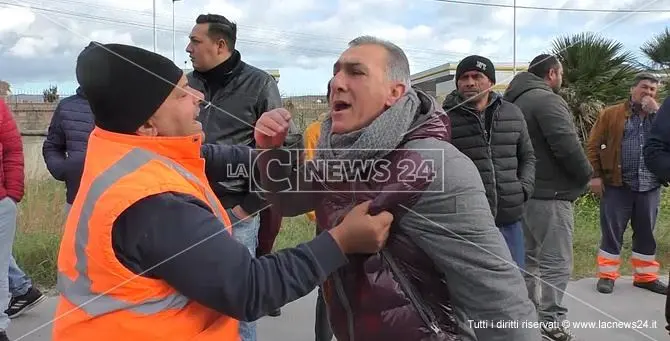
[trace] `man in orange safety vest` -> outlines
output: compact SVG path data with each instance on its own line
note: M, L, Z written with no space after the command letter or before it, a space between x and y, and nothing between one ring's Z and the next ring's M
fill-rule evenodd
M54 321L53 340L161 340L236 341L240 340L238 320L253 321L284 305L309 293L331 273L347 262L346 253L376 253L385 241L393 217L387 212L372 216L367 214L367 202L354 207L336 227L306 243L255 259L230 234L231 222L208 184L208 177L225 176L226 164L249 163L255 152L248 147L203 145L202 127L196 119L202 94L190 88L181 69L165 57L133 46L96 43L81 54L77 61L77 78L90 103L96 125L90 136L81 183L66 223L58 258L58 287L60 295Z

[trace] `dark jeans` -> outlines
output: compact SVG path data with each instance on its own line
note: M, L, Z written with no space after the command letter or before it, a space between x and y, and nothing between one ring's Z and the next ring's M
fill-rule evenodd
M519 221L508 225L498 226L506 242L511 253L513 259L521 270L525 268L525 249L523 229L521 221Z
M658 279L658 273L660 265L655 259L656 243L653 233L659 208L660 198L660 189L643 192L636 192L624 187L605 186L604 192L600 204L601 232L602 236L598 260L600 278L618 279L619 275L620 255L624 232L629 222L633 230L631 262L634 282L652 282Z
M315 341L331 341L333 337L333 333L331 329L326 305L321 287L319 287L318 291L318 295L316 305L315 337Z
M600 202L600 219L602 232L601 249L613 255L619 255L623 241L623 236L629 221L633 230L632 243L632 252L643 255L655 255L656 249L656 244L653 232L656 223L660 200L660 189L644 192L635 192L625 187L605 186L603 196Z

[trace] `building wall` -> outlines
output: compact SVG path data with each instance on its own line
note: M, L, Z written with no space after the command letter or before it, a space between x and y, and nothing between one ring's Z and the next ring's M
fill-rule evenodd
M9 107L13 114L19 128L22 133L31 132L39 132L41 131L46 132L50 123L54 111L56 107L57 103L9 103Z

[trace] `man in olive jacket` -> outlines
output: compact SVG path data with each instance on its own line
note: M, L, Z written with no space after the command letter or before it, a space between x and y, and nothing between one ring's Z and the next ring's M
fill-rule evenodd
M562 84L563 67L556 57L548 55L540 55L531 62L528 72L519 73L510 83L506 91L504 98L518 106L524 114L536 157L536 172L534 193L526 206L523 222L526 245L526 278L529 294L536 305L541 320L547 322L557 322L565 320L568 308L562 303L564 293L571 275L573 263L573 246L572 237L574 226L573 202L587 190L593 171L578 137L573 119L573 115L564 99L557 94ZM542 328L544 336L550 340L573 341L573 337L567 329L559 327L551 329ZM540 301L535 297L538 277L541 281L542 294Z
M449 115L452 125L452 144L471 159L475 163L485 187L488 201L497 226L503 235L510 250L512 257L518 266L523 269L525 256L524 239L521 221L525 202L532 196L535 174L535 156L523 114L517 106L505 100L498 94L490 90L496 81L494 64L483 56L472 55L463 59L456 68L456 89L444 99L443 108Z

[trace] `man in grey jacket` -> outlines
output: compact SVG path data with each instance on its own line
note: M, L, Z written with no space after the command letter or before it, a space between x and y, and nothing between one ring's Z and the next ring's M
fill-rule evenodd
M330 116L323 122L314 162L293 164L290 151L281 147L291 119L290 113L280 108L263 114L256 127L257 147L265 149L257 157L264 194L286 216L296 216L315 209L318 232L327 231L358 202L370 200L369 213L385 208L395 216L391 235L381 254L362 254L354 257L327 280L323 290L335 336L339 340L364 340L368 341L401 340L407 341L436 340L539 341L541 333L526 322L536 322L536 312L528 297L524 280L495 224L480 175L472 161L449 142L449 119L432 97L410 86L409 64L403 51L393 43L364 35L352 40L333 67L333 77L330 83Z
M573 258L573 248L572 237L574 225L573 202L586 191L593 171L577 135L572 113L563 98L557 94L562 84L563 67L556 57L548 55L539 55L531 62L528 72L522 72L513 79L506 91L504 98L518 106L524 113L536 156L536 173L534 193L527 204L523 222L526 245L526 281L529 293L538 310L540 321L547 322L560 327L554 328L543 328L543 334L550 340L570 341L574 339L569 330L556 323L565 320L567 309L563 303L563 296L572 272ZM537 278L541 283L541 299L537 299Z

